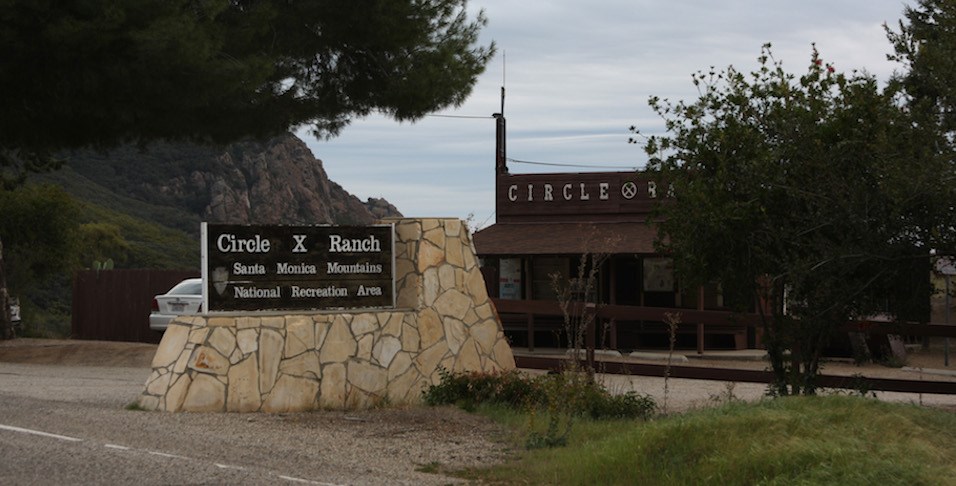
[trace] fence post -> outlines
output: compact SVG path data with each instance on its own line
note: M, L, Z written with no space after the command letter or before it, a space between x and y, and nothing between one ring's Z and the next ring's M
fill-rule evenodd
M0 241L0 339L6 340L14 338L10 305L9 293L7 287L4 270L3 249L2 239Z
M593 373L595 369L595 352L596 338L595 340L596 328L595 322L596 316L596 305L591 302L586 303L582 312L586 323L586 334L585 338L586 342L586 359L589 372Z

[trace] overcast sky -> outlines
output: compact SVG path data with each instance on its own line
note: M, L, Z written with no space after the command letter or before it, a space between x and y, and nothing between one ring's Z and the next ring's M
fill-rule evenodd
M693 100L697 93L689 78L695 71L732 66L747 73L756 66L762 44L772 42L774 55L790 73L804 73L814 42L825 62L833 63L838 71L865 70L884 80L899 66L886 60L890 47L881 24L898 25L905 5L914 5L913 0L628 0L523 0L470 0L469 10L483 9L489 22L482 35L485 45L494 39L499 51L463 106L439 114L479 118L428 117L411 125L376 116L354 121L336 140L320 141L300 132L317 158L322 160L329 177L360 198L385 197L407 216L472 218L474 228L494 224L494 122L490 115L500 111L500 86L506 86L505 114L508 122L507 157L523 161L578 164L594 168L560 168L508 163L512 173L613 170L643 167L647 158L639 146L627 144L631 124L647 134L661 133L663 123L646 104L650 96Z

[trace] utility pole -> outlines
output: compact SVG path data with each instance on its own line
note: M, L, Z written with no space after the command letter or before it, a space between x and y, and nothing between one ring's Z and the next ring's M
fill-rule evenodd
M9 294L6 283L3 262L3 247L2 240L0 240L0 340L13 339L14 335L10 310L10 303Z

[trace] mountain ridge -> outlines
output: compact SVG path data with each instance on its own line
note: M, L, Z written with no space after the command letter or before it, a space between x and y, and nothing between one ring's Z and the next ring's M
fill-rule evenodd
M152 205L180 210L191 217L186 225L165 223L191 233L198 233L198 221L241 224L368 224L385 217L402 216L396 207L384 199L369 198L365 203L328 178L321 161L315 157L303 141L290 133L264 141L242 141L223 147L214 147L185 143L155 142L142 147L124 146L105 153L89 150L75 152L67 156L66 165L77 174L119 195Z

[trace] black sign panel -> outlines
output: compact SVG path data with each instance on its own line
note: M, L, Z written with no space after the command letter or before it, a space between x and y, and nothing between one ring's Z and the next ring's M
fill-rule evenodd
M212 224L203 223L204 309L210 312L233 311L312 310L343 308L385 308L394 306L393 249L393 229L391 225L369 226L267 226Z

